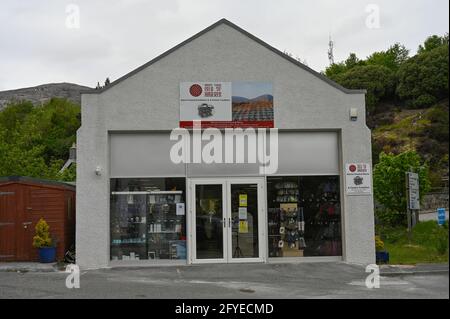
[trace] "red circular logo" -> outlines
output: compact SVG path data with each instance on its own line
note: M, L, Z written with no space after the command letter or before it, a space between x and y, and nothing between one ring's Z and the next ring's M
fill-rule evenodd
M197 97L201 95L202 93L202 87L198 84L194 84L190 87L189 91L192 96Z
M349 166L350 173L351 172L355 172L357 168L356 165L352 164Z

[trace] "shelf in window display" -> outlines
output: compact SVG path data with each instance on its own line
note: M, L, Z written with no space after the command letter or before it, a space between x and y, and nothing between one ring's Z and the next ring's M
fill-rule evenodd
M183 194L183 191L115 191L110 193L113 195L149 195L147 194L154 195L170 195Z
M150 232L149 230L148 234L181 234L181 231L154 231Z
M136 238L131 238L129 239L113 239L111 242L112 245L125 245L134 244L132 245L141 244L146 244L146 239Z

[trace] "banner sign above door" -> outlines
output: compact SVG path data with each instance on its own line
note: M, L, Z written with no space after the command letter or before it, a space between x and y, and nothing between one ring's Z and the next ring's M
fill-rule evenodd
M258 128L274 128L273 95L272 83L266 82L180 82L180 127L188 128L192 128L194 121L201 121L202 128L212 127L219 128L253 127Z

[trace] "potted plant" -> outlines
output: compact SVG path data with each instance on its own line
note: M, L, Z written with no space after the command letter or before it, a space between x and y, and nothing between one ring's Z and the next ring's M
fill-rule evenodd
M36 234L33 238L33 247L38 248L39 252L39 259L41 263L50 263L55 261L56 257L56 248L51 237L50 238L49 226L45 220L42 217L36 225L35 230Z
M379 263L388 263L389 261L389 254L385 249L384 243L381 239L380 236L375 236L376 256L376 262Z

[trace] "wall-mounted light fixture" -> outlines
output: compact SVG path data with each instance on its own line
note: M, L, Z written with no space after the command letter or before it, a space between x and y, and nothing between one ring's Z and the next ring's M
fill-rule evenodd
M102 170L100 166L97 166L95 170L95 174L98 176L101 176Z
M356 108L350 108L350 120L352 121L356 121L358 117L358 109Z

